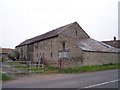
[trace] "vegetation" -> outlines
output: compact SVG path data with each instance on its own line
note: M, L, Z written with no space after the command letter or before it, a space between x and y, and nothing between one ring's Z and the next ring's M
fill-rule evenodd
M89 72L99 71L106 70L116 69L120 68L120 64L105 64L103 65L88 66L80 66L82 67L79 66L68 68L61 69L53 67L48 66L48 67L45 68L45 73L76 73Z
M25 64L15 63L14 64L16 66L13 66L17 69L23 71L20 73L15 74L18 75L27 75L31 73L38 73L36 74L42 73L46 74L59 73L78 73L89 72L100 71L107 70L116 69L120 69L120 64L106 64L102 65L90 66L79 66L68 68L60 69L56 67L48 66L44 67L44 69L43 68L39 68L34 66L30 67ZM11 80L12 78L6 74L2 74L0 71L0 80L6 81L7 80ZM13 62L9 62L9 65L12 66L13 65ZM42 71L44 70L44 72ZM32 72L29 72L30 71Z
M23 71L23 73L21 71L21 74L25 74L26 73L31 71L31 73L42 73L43 68L41 68L34 66L30 66L26 64L22 64L17 62L9 62L9 65L19 70ZM25 71L26 71L26 72L25 73Z
M120 64L105 64L103 65L89 66L75 67L63 69L58 71L60 73L75 73L88 72L100 71L105 70L116 69L120 68Z
M24 68L26 70L30 70L34 73L43 73L42 70L45 70L45 74L56 73L76 73L89 72L100 71L105 70L116 69L120 68L120 64L106 64L102 65L88 66L79 66L68 68L60 69L56 67L48 66L47 65L44 69L33 66L35 67L31 66L33 67L30 67L26 66L28 65L17 63L13 64L16 66L14 67L18 69ZM12 64L14 63L10 63L10 65L14 65Z
M68 68L60 69L56 67L48 66L45 67L45 74L56 73L76 73L89 72L100 71L107 70L116 69L120 68L120 64L105 64L103 65L89 66L81 66L80 68L80 66Z
M45 74L58 73L58 72L60 69L56 67L48 66L46 66L45 69Z
M7 80L11 80L11 78L6 74L4 74L0 73L0 80L6 81Z
M14 61L17 60L19 60L20 55L18 51L14 50L12 52L8 54L8 58Z

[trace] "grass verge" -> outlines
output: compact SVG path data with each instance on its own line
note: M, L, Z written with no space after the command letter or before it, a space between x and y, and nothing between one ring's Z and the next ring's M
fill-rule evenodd
M4 81L11 80L11 78L6 74L4 74L0 73L0 80Z
M88 72L100 71L105 70L116 69L120 68L120 64L106 64L102 65L98 65L92 66L87 66L77 67L67 68L59 70L58 69L58 73L75 73Z
M120 64L105 64L101 65L89 66L79 66L68 68L61 69L54 67L50 66L46 66L45 69L45 74L58 73L76 73L89 72L100 71L105 70L116 69L120 68ZM43 70L43 69L35 67L31 67L31 71L38 74L39 73L44 73L40 71ZM16 66L14 67L18 69L22 68L29 69L29 67L25 66L22 65L24 64L15 64ZM12 66L12 63L11 64Z

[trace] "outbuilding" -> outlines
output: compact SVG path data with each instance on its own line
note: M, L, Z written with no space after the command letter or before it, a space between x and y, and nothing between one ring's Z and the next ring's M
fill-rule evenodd
M35 62L39 62L39 60L43 60L45 65L49 65L52 66L65 68L66 67L80 66L87 65L97 65L113 63L118 63L118 54L119 50L113 47L102 42L97 41L91 38L90 37L81 27L77 22L73 22L73 23L60 27L54 30L48 32L44 34L26 40L16 46L16 50L19 51L21 60L27 60Z

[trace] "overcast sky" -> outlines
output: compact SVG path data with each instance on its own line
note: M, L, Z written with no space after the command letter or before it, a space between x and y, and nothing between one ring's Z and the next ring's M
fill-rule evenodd
M120 0L0 0L0 47L13 48L20 43L25 40L44 33L64 25L77 21L81 27L87 32L90 37L96 40L101 41L108 40L112 40L115 35L118 39L118 1Z

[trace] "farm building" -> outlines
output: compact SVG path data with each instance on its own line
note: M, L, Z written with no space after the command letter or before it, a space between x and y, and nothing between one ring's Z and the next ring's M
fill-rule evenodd
M0 59L5 60L3 59L8 59L8 54L12 52L14 49L6 48L0 48Z
M21 60L28 60L36 62L43 60L45 65L49 65L57 67L71 67L75 66L92 65L96 65L112 63L117 63L118 61L118 49L117 49L102 42L97 41L91 38L90 37L80 26L77 22L73 22L73 23L63 26L51 31L41 35L26 40L16 46L16 50L19 51Z
M106 41L102 41L102 42L107 44L116 48L119 48L120 50L120 40L116 40L116 37L114 37L113 40Z

